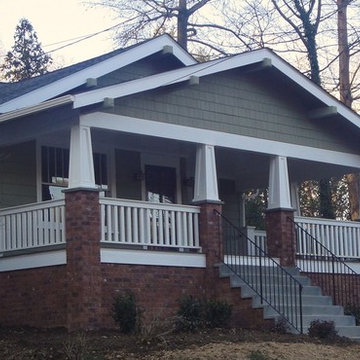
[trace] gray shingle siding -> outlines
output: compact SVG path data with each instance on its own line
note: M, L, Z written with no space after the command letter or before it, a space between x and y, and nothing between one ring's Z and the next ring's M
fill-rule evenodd
M116 100L115 113L168 123L207 129L284 142L338 151L348 151L359 154L359 147L356 134L350 135L348 130L345 136L344 122L321 119L310 120L308 116L309 109L302 103L303 99L299 99L291 93L290 88L286 91L277 89L271 83L255 81L252 75L241 75L236 71L230 72L200 78L200 85L193 87L183 84L152 91Z

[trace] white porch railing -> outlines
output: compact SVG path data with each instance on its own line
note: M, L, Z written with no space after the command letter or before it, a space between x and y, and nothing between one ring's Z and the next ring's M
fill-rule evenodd
M48 201L40 203L23 205L0 210L0 253L3 253L16 250L21 250L65 243L65 204L64 200L58 200L54 201Z
M295 217L295 222L304 229L335 255L342 258L352 258L356 259L360 258L360 223L349 221L342 221L317 218ZM303 232L299 231L297 235L298 241L298 255L321 255L323 254L315 254L316 250L315 246L306 238Z
M129 245L139 245L143 247L164 247L182 249L200 249L199 240L199 230L198 217L200 212L200 208L195 206L191 206L167 204L118 199L100 198L101 210L101 242L106 243Z
M262 230L259 230L252 226L247 226L246 229L246 236L253 241L256 245L256 246L252 244L249 240L248 245L248 254L249 256L253 256L257 254L256 247L257 246L259 247L266 252L266 231Z
M359 222L332 220L319 218L295 217L295 222L305 230L324 246L337 256L342 258L353 259L360 259L360 224ZM297 241L298 255L317 255L321 256L320 249L312 242L307 237L306 239L304 232L298 231L297 236ZM256 229L252 227L247 227L247 236L263 249L266 250L266 231ZM249 255L251 255L251 246L249 249Z

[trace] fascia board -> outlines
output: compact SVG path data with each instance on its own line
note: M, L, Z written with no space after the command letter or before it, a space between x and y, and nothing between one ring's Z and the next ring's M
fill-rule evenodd
M48 109L57 107L62 106L68 104L72 104L74 99L72 95L66 95L61 97L60 97L46 101L36 105L23 108L5 113L0 115L0 123L20 117L40 112Z
M173 46L173 54L186 66L198 63L178 45L171 37L164 35L137 46L113 57L88 67L75 73L16 98L0 105L0 113L3 113L34 105L64 93L69 90L84 84L89 77L97 78L130 64L157 52L162 50L165 45Z

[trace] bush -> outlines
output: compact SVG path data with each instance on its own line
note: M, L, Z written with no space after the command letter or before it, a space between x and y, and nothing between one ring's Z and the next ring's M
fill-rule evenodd
M223 327L231 317L232 310L232 306L223 301L211 299L205 301L203 305L204 307L204 316L206 325L212 328L219 327Z
M275 324L271 327L271 331L280 334L285 334L290 332L290 329L289 324L285 318L283 317L279 317L281 318L276 319Z
M178 313L179 317L179 321L178 326L181 330L190 331L194 331L199 328L203 326L202 305L201 301L191 295L187 295L182 297L179 302L180 306Z
M327 321L315 320L311 322L308 332L309 336L318 338L323 339L333 339L337 336L337 332L333 321Z
M114 321L118 324L121 332L125 334L133 333L139 325L140 317L140 313L136 305L135 298L132 293L127 293L122 295L115 297L113 305L112 313Z
M196 298L191 295L187 295L180 299L180 307L178 313L179 317L178 326L181 330L190 331L194 331L203 327L221 327L225 326L231 315L232 311L232 306L226 303L226 302L213 299L203 300Z

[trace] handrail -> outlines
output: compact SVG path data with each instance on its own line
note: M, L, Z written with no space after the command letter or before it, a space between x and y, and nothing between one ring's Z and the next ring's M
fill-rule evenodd
M320 242L304 228L290 218L287 219L294 224L296 239L297 264L301 271L306 272L316 285L320 286L326 295L332 296L334 304L346 306L360 306L360 295L356 297L354 289L360 289L360 278L357 273L342 260ZM301 246L301 253L299 248Z
M260 298L261 304L266 303L300 333L303 333L302 304L302 295L303 285L274 259L272 258L252 240L246 236L243 232L218 211L214 210L217 215L221 216L224 240L224 249L227 254L223 262L226 266L255 292ZM248 245L252 247L256 260L248 261L247 250Z

